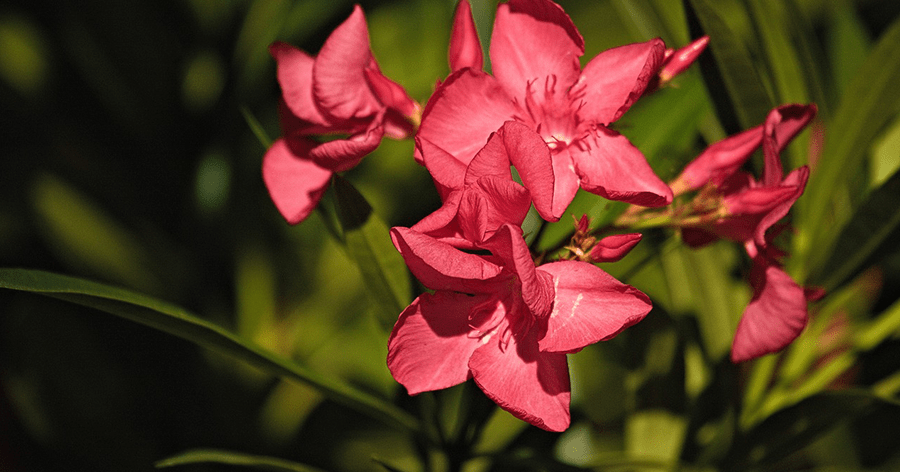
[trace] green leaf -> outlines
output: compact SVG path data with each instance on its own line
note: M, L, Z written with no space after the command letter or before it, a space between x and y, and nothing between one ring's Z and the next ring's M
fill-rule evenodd
M700 64L720 119L729 134L754 126L762 122L773 105L747 47L725 22L719 10L722 3L714 3L707 0L685 0L685 9L692 31L692 36L698 37L702 34L694 34L698 29L710 37L709 49L715 61L716 69L708 68L708 60L701 56ZM722 97L718 91L721 82L729 97ZM729 122L732 110L737 119L737 123ZM729 105L724 101L731 101Z
M879 408L900 409L900 405L895 402L887 401L868 392L859 390L846 390L838 392L823 392L805 399L770 416L757 426L738 438L721 468L723 470L744 470L756 467L756 470L772 470L772 464L803 448L821 435L842 422L850 420Z
M355 262L360 270L376 309L378 319L383 326L390 329L403 309L407 306L411 298L411 289L408 272L404 260L392 244L388 228L384 222L375 215L373 209L359 192L343 178L336 176L334 180L335 203L338 219L341 226L347 253Z
M321 472L321 469L277 458L213 449L198 449L184 452L172 457L156 462L154 467L161 468L202 463L214 463L248 467L279 472Z
M833 290L857 274L870 263L881 260L885 254L896 250L896 246L887 242L890 234L895 234L900 222L900 214L897 210L900 206L900 170L878 189L872 192L854 213L837 238L831 256L825 264L823 270L814 272L810 280L812 284L822 286L828 291Z
M809 273L815 273L820 271L833 247L838 228L842 228L854 211L837 197L845 190L859 184L860 173L847 170L861 169L868 151L881 130L900 112L900 56L900 19L897 19L882 36L849 86L829 126L822 157L812 172L805 194L798 202L800 207L798 227L800 231L796 240L797 253L805 262Z
M160 300L145 295L83 279L36 270L0 268L0 288L36 293L94 308L133 321L176 336L203 347L230 355L257 367L266 372L310 385L332 400L391 425L414 431L419 430L419 424L411 415L389 403L336 380L326 377L292 361L274 354L212 323L197 317L183 309Z

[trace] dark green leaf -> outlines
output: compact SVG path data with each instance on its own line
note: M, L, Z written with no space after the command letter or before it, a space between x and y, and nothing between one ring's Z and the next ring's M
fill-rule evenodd
M800 199L801 208L799 226L802 236L797 248L812 273L819 272L831 251L838 231L849 219L854 210L836 196L849 187L859 186L859 172L870 147L880 132L900 111L900 49L900 20L896 20L882 36L847 89L829 127L823 155L812 173L804 196Z
M817 271L811 278L812 284L820 285L829 291L839 286L858 273L870 263L881 260L886 253L896 251L896 245L887 243L889 235L895 234L900 222L900 214L897 210L900 206L900 170L878 189L872 192L854 213L853 217L844 227L837 239L830 257L821 271Z
M761 79L747 47L725 22L715 3L705 0L686 0L685 8L693 38L705 34L710 37L709 49L714 60L714 66L705 54L700 57L700 66L723 126L729 135L761 123L773 105ZM723 85L729 96L723 97L720 91Z
M321 472L321 469L315 468L301 464L277 458L211 449L198 449L184 452L175 456L156 462L155 467L160 468L203 463L214 463L249 467L257 469L281 472Z
M359 192L349 182L337 176L334 181L335 201L338 219L341 226L347 252L359 268L375 306L378 320L388 329L393 325L401 311L407 306L410 300L410 287L408 271L402 257L392 244L388 227L374 213L373 209Z
M0 268L0 288L36 293L94 308L171 334L203 347L225 353L255 366L266 372L310 385L329 398L386 423L410 430L419 430L418 422L408 414L391 404L345 384L312 371L290 360L278 356L212 323L197 317L183 309L157 299L127 290L73 277L35 270Z
M851 420L879 408L885 408L900 412L900 404L882 399L866 391L852 390L823 392L807 398L770 416L754 428L738 438L723 465L722 470L772 470L771 464L803 448L824 433L843 422Z

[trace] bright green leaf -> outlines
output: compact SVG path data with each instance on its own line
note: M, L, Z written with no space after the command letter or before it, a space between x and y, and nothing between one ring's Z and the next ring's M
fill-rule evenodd
M281 472L320 472L321 469L277 458L213 449L198 449L184 452L175 456L156 462L155 467L160 468L203 463L214 463L249 467L257 469Z
M388 329L393 325L401 311L407 306L411 298L408 271L402 257L392 244L388 228L385 223L376 216L372 208L358 191L349 182L337 176L334 181L335 202L338 218L342 228L347 252L360 269L376 307L379 321Z
M156 329L171 334L203 347L233 356L257 367L266 372L310 385L327 397L367 415L403 429L419 430L418 422L407 413L389 403L333 379L326 377L292 361L278 356L212 323L197 317L183 309L160 300L139 293L78 278L46 272L26 269L0 269L0 287L45 295L103 311Z

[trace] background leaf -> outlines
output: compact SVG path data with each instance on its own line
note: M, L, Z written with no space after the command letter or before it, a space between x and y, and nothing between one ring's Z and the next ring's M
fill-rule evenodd
M40 271L21 269L0 269L0 287L45 295L90 307L166 332L206 348L213 349L236 357L274 375L287 377L313 386L329 398L388 423L406 429L418 430L417 421L401 410L388 403L312 371L289 360L281 358L244 340L214 324L196 317L182 309L144 295L82 279Z

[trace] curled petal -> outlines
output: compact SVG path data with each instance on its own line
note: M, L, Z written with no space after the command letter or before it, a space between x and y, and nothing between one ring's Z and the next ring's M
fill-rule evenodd
M478 151L484 147L490 135L502 126L504 122L513 118L517 110L511 99L494 77L477 70L467 68L451 74L435 92L429 100L423 113L422 123L418 133L419 137L429 140L467 166Z
M263 159L262 172L264 181L275 206L288 223L296 224L304 220L314 209L320 200L332 176L331 171L318 165L307 156L314 143L303 139L278 139L268 150Z
M401 254L412 273L427 287L434 290L447 290L471 294L482 293L492 293L496 288L502 268L477 255L465 253L441 241L408 228L396 227L391 229L391 235L394 245Z
M739 323L733 343L731 356L732 362L741 362L779 351L787 346L801 333L807 322L807 300L803 289L796 284L780 267L761 256L754 258L754 266L751 272L751 282L754 288L754 295Z
M549 149L541 137L527 125L512 121L508 121L489 138L485 146L469 164L466 174L466 183L473 182L484 176L496 176L511 179L510 165L515 166L524 185L530 192L537 210L542 217L550 221L557 221L560 215L554 215L552 209L555 185L553 163Z
M641 233L629 233L609 236L602 239L592 248L589 254L591 262L599 263L608 262L615 262L623 258L634 247L639 243L642 237Z
M483 68L483 53L472 16L470 3L466 0L460 0L456 8L451 34L449 49L449 64L452 72L468 67L480 70Z
M746 189L738 193L725 196L724 201L727 212L730 217L752 216L759 217L771 211L784 202L792 197L796 194L796 189L789 187L757 187Z
M396 111L403 116L411 120L416 119L420 111L419 105L413 100L409 96L403 87L383 75L377 65L373 62L364 72L367 82L379 100L384 106Z
M580 179L576 171L572 153L576 153L581 152L576 149L569 147L562 147L552 152L552 161L554 176L554 190L551 215L554 219L558 219L566 210L574 198L581 184Z
M805 165L789 173L781 183L781 188L786 188L791 190L790 194L763 217L757 226L754 238L757 243L761 247L765 245L765 234L768 229L774 225L786 215L794 203L802 194L804 190L810 174L809 168Z
M763 151L765 160L764 166L763 185L772 186L781 182L783 175L783 171L780 154L788 144L815 116L817 109L815 105L786 105L775 108L769 114L764 125Z
M315 59L303 51L283 42L275 42L269 46L270 53L277 62L277 78L282 91L283 100L293 115L305 122L316 125L329 125L328 120L320 113L313 96L313 66Z
M466 165L444 150L419 134L416 138L416 155L420 157L422 163L428 170L442 199L445 200L451 191L462 188L464 184L464 179L466 172Z
M313 69L313 89L315 98L324 114L336 121L367 117L376 114L383 106L372 92L365 74L367 68L373 67L374 61L370 50L368 31L364 15L360 6L356 5L350 17L337 27L325 42L316 59Z
M503 260L505 268L513 272L521 284L521 297L534 317L546 317L550 312L554 299L552 281L547 273L537 271L529 249L523 238L521 227L505 224L497 230L489 240L484 242L483 247L488 249Z
M548 0L513 0L499 5L491 38L490 53L493 73L511 96L523 103L528 83L555 75L557 85L563 90L567 89L577 80L581 67L578 59L584 52L584 40L569 17L560 6Z
M734 174L750 157L761 144L762 140L762 126L758 126L719 141L711 145L686 166L676 181L682 181L683 185L673 184L673 188L677 186L680 191L696 190L708 183L718 186L722 185L728 177Z
M630 108L633 103L643 94L650 81L656 74L663 59L665 48L664 43L658 38L642 43L637 43L613 48L600 53L586 65L570 94L574 93L583 94L583 106L578 110L579 117L583 120L607 125L615 121Z
M648 297L638 290L617 280L599 268L589 263L576 261L562 261L540 265L537 270L551 275L556 293L552 311L547 321L547 332L539 341L540 351L559 352L574 352L590 344L610 339L626 328L643 319L649 312L652 306Z
M484 339L487 343L472 354L469 365L474 380L487 396L512 415L545 430L554 431L564 431L570 424L569 408L571 393L566 354L538 352L535 328L518 335L511 335L507 344L501 344L502 334L498 332Z
M506 122L501 130L509 159L512 164L518 171L523 184L530 192L537 212L546 220L553 222L558 220L562 214L554 212L555 176L550 150L541 137L529 127L521 123L515 122Z
M339 139L326 142L317 146L310 151L310 158L314 159L318 165L330 169L334 172L343 172L356 166L364 156L375 150L379 145L384 132L382 127L373 123L365 132L354 135L347 139Z
M470 296L452 292L440 291L433 294L423 294L415 300L400 315L389 338L387 364L394 378L407 388L409 395L447 388L466 381L470 375L468 363L474 351L483 344L481 339L470 334L468 314L478 305L486 301L487 296Z
M672 190L656 176L641 152L619 133L600 127L581 143L582 149L570 149L581 183L581 188L587 191L611 200L620 201L651 207L665 206L672 202L673 196Z
M479 244L491 236L498 228L507 223L521 226L530 206L530 196L525 188L509 179L494 177L484 177L478 181L451 193L440 209L420 221L411 228L459 248L474 249Z

